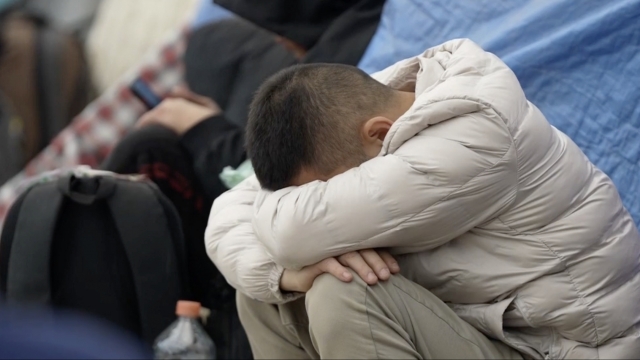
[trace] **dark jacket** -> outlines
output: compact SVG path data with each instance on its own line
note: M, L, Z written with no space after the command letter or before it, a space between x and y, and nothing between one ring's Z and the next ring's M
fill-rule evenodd
M244 132L250 103L255 92L266 79L280 70L297 63L312 63L327 62L357 65L377 28L385 0L340 0L336 1L316 0L215 0L216 3L232 11L246 20L235 19L219 22L202 28L191 35L185 57L186 81L194 92L214 99L224 110L224 114L204 121L185 134L181 142L193 159L195 172L207 196L211 201L227 190L217 175L227 166L236 167L246 160L244 144ZM280 45L276 43L273 33L289 38L308 49L304 58L297 59Z
M385 0L311 0L213 0L217 4L226 8L243 18L266 30L292 40L308 50L307 57L304 62L333 62L356 65L377 28Z

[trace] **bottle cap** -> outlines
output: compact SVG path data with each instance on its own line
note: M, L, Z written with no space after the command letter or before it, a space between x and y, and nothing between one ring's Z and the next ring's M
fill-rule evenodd
M198 318L200 315L201 304L199 302L187 301L178 301L176 308L176 315L186 317L194 318Z

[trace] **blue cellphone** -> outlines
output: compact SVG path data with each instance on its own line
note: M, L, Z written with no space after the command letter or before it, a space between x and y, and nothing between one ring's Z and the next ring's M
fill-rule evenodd
M152 91L148 84L142 80L143 79L138 78L131 84L130 89L133 94L146 106L149 111L159 105L163 101L160 97Z

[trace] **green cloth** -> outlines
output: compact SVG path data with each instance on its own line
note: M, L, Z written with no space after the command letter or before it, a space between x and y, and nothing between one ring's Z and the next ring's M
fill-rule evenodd
M222 182L230 189L234 187L243 181L247 178L254 174L254 171L250 160L245 160L238 168L234 169L231 167L225 167L219 176Z

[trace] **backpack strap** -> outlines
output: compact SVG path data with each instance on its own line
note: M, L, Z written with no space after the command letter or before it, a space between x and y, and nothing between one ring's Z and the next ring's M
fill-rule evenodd
M137 295L143 336L145 340L152 342L175 318L174 312L177 301L184 295L181 270L175 242L171 235L166 214L150 184L146 183L112 179L118 184L114 193L107 201L130 263Z
M9 260L7 278L7 298L8 302L25 303L48 303L51 299L50 272L50 253L59 210L63 201L63 194L58 190L57 181L34 186L25 196L18 216L15 234L12 245Z

